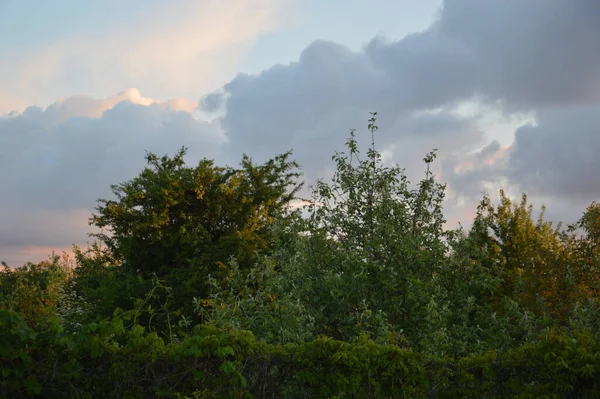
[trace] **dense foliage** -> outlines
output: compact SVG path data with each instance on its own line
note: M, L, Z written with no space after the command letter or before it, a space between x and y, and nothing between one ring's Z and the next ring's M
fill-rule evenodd
M344 151L333 155L336 170L330 181L317 181L303 207L298 209L299 171L287 152L258 166L245 156L238 168L220 167L206 159L191 167L184 164L184 148L172 157L147 154L148 166L133 180L113 186L114 200L101 200L89 223L103 229L96 243L84 250L75 247L75 258L52 256L49 261L0 271L0 397L171 397L186 398L233 397L291 398L298 397L449 397L596 397L600 396L600 319L599 300L600 205L592 203L577 223L565 227L546 221L543 208L537 218L525 195L516 201L501 193L497 205L486 194L469 229L446 230L443 207L445 188L432 172L436 151L424 156L425 172L420 182L411 184L400 167L386 165L375 148L376 122L374 113L368 127L374 143L363 155L352 131Z

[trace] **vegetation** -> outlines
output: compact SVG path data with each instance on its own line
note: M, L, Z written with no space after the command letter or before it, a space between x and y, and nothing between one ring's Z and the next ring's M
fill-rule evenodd
M425 172L421 181L413 185L398 166L386 166L375 148L376 118L374 113L368 125L374 144L363 155L352 131L344 152L334 153L335 173L330 181L317 181L303 208L294 207L301 184L298 167L287 152L259 165L244 156L238 168L220 167L205 159L192 168L184 163L185 148L172 157L147 154L148 167L132 180L112 187L116 199L101 200L89 223L103 229L89 249L75 248L75 258L53 256L49 261L0 272L0 397L65 397L280 398L322 397L326 398L593 397L600 396L600 320L599 299L600 205L593 202L576 224L564 227L545 220L543 210L536 219L525 195L516 202L501 192L498 205L485 195L469 229L446 230L442 205L446 188L432 173L435 151L424 156Z

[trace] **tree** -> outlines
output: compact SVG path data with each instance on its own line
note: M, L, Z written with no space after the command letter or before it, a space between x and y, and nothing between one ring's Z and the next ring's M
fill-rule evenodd
M562 228L561 224L556 225L544 219L545 207L542 208L537 220L533 216L533 207L528 202L526 195L522 195L520 202L513 201L500 191L500 203L495 208L487 196L482 200L470 234L470 239L479 244L479 248L486 255L477 257L495 276L500 278L502 282L496 295L496 303L501 303L505 297L515 301L520 305L538 314L550 313L558 320L564 321L569 317L569 313L575 303L588 295L589 289L585 280L590 271L582 270L581 250L577 248L575 237Z
M575 233L574 244L578 267L575 276L580 283L579 291L584 295L597 301L600 295L600 204L593 201L577 222L569 227L569 231ZM577 236L577 232L582 233Z
M92 235L101 241L115 260L131 273L139 273L146 277L155 274L160 277L169 276L191 286L187 287L201 295L208 274L218 274L226 271L224 264L234 256L241 269L249 268L260 253L268 253L271 248L270 226L279 218L289 214L289 204L301 186L297 181L299 175L296 163L289 160L290 152L279 155L261 165L255 165L249 157L243 156L239 169L216 166L212 160L202 159L196 167L185 166L184 157L187 149L183 148L172 157L167 156L159 157L152 153L146 155L147 167L134 179L111 187L117 200L101 199L89 223L103 229L102 233Z
M36 329L42 329L47 326L51 318L59 316L59 311L72 272L69 259L66 255L60 256L53 254L49 259L36 264L29 262L19 268L0 270L0 308L21 313L29 325Z
M319 181L314 189L313 199L307 210L309 217L298 227L300 238L291 242L287 249L288 255L278 254L285 283L307 309L312 309L316 325L321 326L320 333L346 339L362 332L377 335L390 325L397 331L416 331L429 297L428 286L442 265L447 248L443 226L442 203L444 196L444 185L437 182L430 168L435 158L435 152L427 154L424 159L426 170L424 179L412 186L399 166L385 166L375 147L376 117L375 112L367 125L374 141L365 156L361 154L353 130L346 144L347 152L336 153L332 158L337 168L330 182Z

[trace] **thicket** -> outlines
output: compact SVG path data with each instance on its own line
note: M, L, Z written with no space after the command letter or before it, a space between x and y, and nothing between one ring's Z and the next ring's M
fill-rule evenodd
M443 208L445 189L433 173L436 151L426 154L424 178L415 184L409 182L402 168L385 164L375 148L376 113L367 125L373 142L363 155L352 130L344 151L332 156L337 170L329 181L318 181L298 208L301 175L289 152L258 165L245 155L238 167L220 167L206 159L191 167L184 163L185 148L172 157L147 154L148 166L133 180L112 186L114 199L100 201L89 223L103 230L88 249L75 248L75 258L53 256L47 261L0 272L0 395L4 397L167 397L190 398L229 397L285 398L304 397L372 398L459 397L598 397L600 393L600 312L598 308L600 206L593 202L575 225L565 227L546 221L543 210L536 218L525 194L517 202L501 192L499 204L484 195L470 229L445 230Z

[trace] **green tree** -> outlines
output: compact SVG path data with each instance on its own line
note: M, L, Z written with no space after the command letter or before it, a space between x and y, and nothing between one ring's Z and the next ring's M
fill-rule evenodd
M586 298L597 303L600 298L600 204L593 201L577 222L569 227L569 231L574 233L573 257L577 259L576 264L578 266L572 269L572 274L578 283L578 292L582 295L581 302Z
M537 314L551 314L559 320L565 321L568 317L570 310L576 302L585 298L584 275L582 268L581 254L576 245L575 237L563 228L561 224L555 225L544 218L545 209L543 206L537 219L533 217L533 206L528 203L527 196L523 194L519 202L511 200L504 192L500 190L500 203L494 207L487 195L482 201L469 236L484 251L479 253L478 258L491 272L495 276L501 279L502 283L496 293L496 302L499 306L507 297Z
M447 249L442 208L445 186L437 181L430 168L435 158L435 151L424 157L426 169L424 178L414 186L410 184L401 167L384 165L379 152L375 150L376 116L375 112L367 125L374 141L365 156L361 155L353 130L346 144L348 153L336 153L332 158L337 167L330 183L319 181L313 191L313 199L307 207L308 217L297 226L299 238L289 243L287 255L278 254L281 271L288 287L312 314L321 332L344 340L364 332L374 336L384 336L389 324L394 331L417 331L428 301L429 286L442 265Z
M203 159L194 167L187 166L183 160L187 149L183 148L172 157L147 154L146 158L148 165L140 175L129 181L111 186L116 200L101 199L89 223L104 230L95 235L106 247L113 260L128 272L148 277L153 274L166 278L189 301L188 292L203 297L206 293L207 275L225 276L227 272L226 264L233 256L242 270L246 270L257 260L257 255L271 251L273 238L270 234L270 226L279 218L289 214L289 204L299 189L297 164L289 160L290 152L279 155L261 165L255 165L247 155L243 157L239 168L216 166L212 160Z
M50 259L36 264L29 262L23 266L12 269L6 268L0 272L0 308L21 313L30 326L36 329L42 329L47 326L49 319L60 317L60 309L68 287L72 271L68 257L53 254Z

